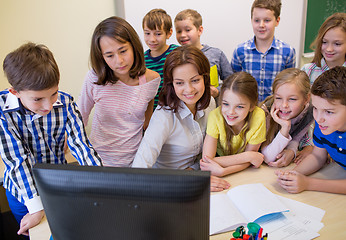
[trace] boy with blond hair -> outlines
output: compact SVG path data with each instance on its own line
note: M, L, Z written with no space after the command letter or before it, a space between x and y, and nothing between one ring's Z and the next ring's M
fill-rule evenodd
M27 43L7 55L3 63L3 70L11 86L10 88L0 92L0 154L5 165L4 180L3 186L6 190L6 195L12 212L20 226L18 234L28 235L28 230L38 224L44 215L43 207L33 177L31 169L35 163L58 164L66 164L64 146L66 141L73 155L81 165L101 165L101 159L92 147L87 137L80 113L72 97L68 94L57 90L60 76L58 67L52 54L46 46L32 43Z
M255 36L251 39L237 46L237 47L234 51L231 63L232 70L235 72L244 71L249 73L257 80L259 92L259 101L263 101L268 96L272 94L272 83L276 75L284 69L295 67L296 59L295 49L286 43L275 38L275 28L280 24L281 0L255 0L252 5L251 10L251 20L253 31Z
M174 21L176 32L176 38L178 42L182 45L192 45L196 47L202 51L208 59L211 67L216 66L217 72L217 78L220 85L228 76L232 74L231 68L226 56L223 51L217 48L209 46L205 44L201 44L200 39L203 32L202 19L201 15L195 10L187 9L182 11L177 14ZM218 97L218 89L211 85L211 92L213 97Z
M154 99L154 111L158 104L159 94L162 88L163 82L163 69L164 63L168 54L179 46L174 44L168 45L166 42L171 36L173 32L172 27L172 21L170 17L165 10L161 9L153 9L144 16L142 23L142 27L144 32L144 40L149 49L144 53L146 67L150 69L159 73L161 80L157 93Z
M312 152L297 165L293 170L287 171L276 171L279 184L286 190L291 193L298 193L306 190L346 194L346 179L320 179L307 176L321 169L326 163L329 155L334 161L346 170L346 79L346 67L338 66L323 73L315 81L311 89L311 96L312 104L314 108L313 113L315 120L315 126L313 136L314 146Z

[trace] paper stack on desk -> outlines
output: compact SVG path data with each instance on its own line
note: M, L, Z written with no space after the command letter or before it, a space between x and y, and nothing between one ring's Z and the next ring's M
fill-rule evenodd
M321 222L322 218L325 214L324 210L306 204L274 194L266 188L260 183L258 184L250 184L242 185L232 188L226 193L215 194L211 195L210 204L210 235L234 230L241 225L246 226L248 222L255 222L259 224L271 239L300 240L312 239L319 236L318 231L324 226Z

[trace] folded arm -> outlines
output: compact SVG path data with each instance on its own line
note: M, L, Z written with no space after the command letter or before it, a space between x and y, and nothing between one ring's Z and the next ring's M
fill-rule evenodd
M256 167L259 167L263 161L264 158L262 154L258 152L258 150L261 144L252 145L250 144L247 145L244 152L237 154L218 157L215 157L216 153L218 139L212 137L207 134L204 141L203 150L202 160L200 161L200 165L202 170L208 170L212 172L212 175L219 176L224 176L236 172L240 171L248 167L252 164Z

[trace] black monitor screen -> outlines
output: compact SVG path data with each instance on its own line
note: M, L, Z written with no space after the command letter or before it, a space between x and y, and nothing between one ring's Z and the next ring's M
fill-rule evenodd
M210 190L210 173L201 171L157 169L120 168L68 165L36 164L33 169L34 178L41 198L52 234L54 240L76 240L81 239L85 240L108 239L133 240L146 239L152 240L179 239L197 240L209 239L209 212Z

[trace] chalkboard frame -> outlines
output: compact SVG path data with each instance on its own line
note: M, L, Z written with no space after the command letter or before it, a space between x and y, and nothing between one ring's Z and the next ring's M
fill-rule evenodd
M323 22L331 15L337 12L346 12L346 7L345 0L308 0L307 7L306 23L305 36L304 49L304 53L310 53L314 51L309 47L316 37L319 29Z

